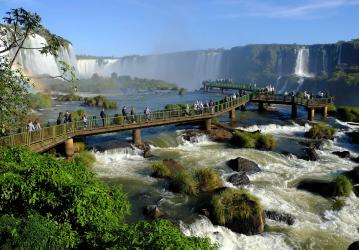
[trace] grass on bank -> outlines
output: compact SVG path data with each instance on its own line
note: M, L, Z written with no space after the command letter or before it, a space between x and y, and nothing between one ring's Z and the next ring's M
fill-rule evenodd
M216 222L221 225L230 224L236 220L241 220L246 219L259 214L262 210L261 204L257 198L249 193L243 189L227 189L219 194L215 195L212 199L213 210Z
M175 176L171 179L171 189L175 192L191 195L197 195L199 190L198 187L198 183L193 174L188 171L184 170L180 170L182 171L177 172Z

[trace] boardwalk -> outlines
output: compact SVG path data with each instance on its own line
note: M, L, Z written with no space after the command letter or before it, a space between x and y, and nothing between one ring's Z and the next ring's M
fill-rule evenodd
M211 89L220 89L223 94L224 89L241 90L255 92L262 91L265 89L257 87L255 84L239 84L231 82L227 82L209 81L203 81L202 83L205 91L209 91Z
M260 110L264 103L272 103L283 104L292 106L292 112L299 105L307 107L310 113L316 108L325 108L332 103L332 98L326 98L307 100L308 99L279 95L250 94L234 99L228 97L215 103L214 107L208 107L201 111L194 111L192 108L187 114L186 110L162 111L157 111L152 113L148 119L144 114L138 114L126 117L118 116L107 117L104 119L89 119L86 129L81 121L77 121L70 123L45 127L39 131L18 133L7 136L0 137L0 145L27 145L33 150L39 152L43 152L59 144L63 143L72 138L82 136L92 135L115 132L133 130L133 139L135 144L141 144L140 129L145 128L173 124L177 124L201 121L205 121L205 127L209 130L211 126L211 119L228 112L231 118L235 118L235 109L245 105L249 102L258 102Z

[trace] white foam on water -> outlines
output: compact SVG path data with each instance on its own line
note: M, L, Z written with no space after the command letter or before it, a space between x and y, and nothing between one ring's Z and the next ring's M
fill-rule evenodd
M285 239L281 234L268 234L266 233L261 235L247 236L242 234L238 234L225 227L213 225L209 219L201 215L201 218L189 225L182 223L180 223L181 230L187 235L195 236L200 237L208 237L211 241L211 242L219 245L219 249L228 250L247 249L251 249L255 250L260 249L291 249L291 247L286 244Z

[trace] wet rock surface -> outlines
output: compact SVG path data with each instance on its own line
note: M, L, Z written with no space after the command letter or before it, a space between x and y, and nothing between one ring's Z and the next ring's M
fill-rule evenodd
M230 176L227 180L229 182L236 186L250 185L250 181L248 177L245 173L241 172L240 173L236 173Z
M293 225L295 222L295 216L292 215L284 212L279 212L272 210L266 210L265 212L266 218L276 221L281 222L283 222L289 225Z
M261 170L258 165L254 162L250 160L240 157L236 157L238 158L232 159L226 162L227 166L228 166L234 171L240 172L244 173L248 175L256 173L261 171Z

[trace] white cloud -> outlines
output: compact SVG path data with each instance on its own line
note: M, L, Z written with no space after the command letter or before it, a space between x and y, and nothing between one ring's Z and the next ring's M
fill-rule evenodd
M282 4L282 5L256 0L249 1L241 0L223 0L225 1L217 2L226 5L232 5L232 8L240 8L235 14L234 12L228 13L222 16L222 18L238 18L244 16L255 16L275 18L316 18L324 15L329 11L335 10L338 8L353 5L359 5L359 0L315 0L305 1L299 4L297 2L294 4Z

